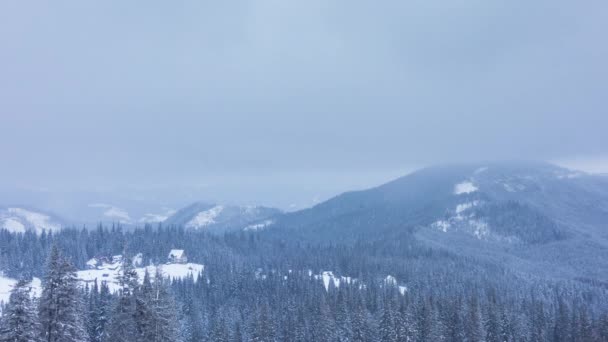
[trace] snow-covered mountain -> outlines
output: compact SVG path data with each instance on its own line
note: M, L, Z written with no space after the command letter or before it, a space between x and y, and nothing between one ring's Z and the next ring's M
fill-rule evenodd
M164 222L165 225L175 225L182 226L188 229L204 229L213 232L218 232L240 230L252 230L261 229L271 225L275 216L281 214L281 210L260 206L241 206L212 204L201 202L197 202L179 210Z
M11 232L22 233L28 231L32 231L39 234L46 230L47 232L60 230L64 225L62 220L55 216L35 209L20 207L6 207L4 208L0 208L0 228L5 229Z
M309 209L280 216L272 227L273 232L287 238L310 239L320 242L349 242L361 238L386 241L397 235L407 234L432 248L440 248L459 254L505 261L520 270L526 268L534 272L547 272L571 278L583 277L608 279L602 270L608 269L608 177L569 170L545 163L529 162L495 162L438 166L426 168L372 189L345 193Z

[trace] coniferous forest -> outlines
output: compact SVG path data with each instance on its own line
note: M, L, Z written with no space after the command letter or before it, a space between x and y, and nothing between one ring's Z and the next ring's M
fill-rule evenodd
M384 240L340 244L303 242L270 232L242 232L214 235L171 227L149 227L127 231L118 226L100 227L94 230L67 229L54 234L0 232L1 263L7 275L21 279L11 292L9 303L4 303L0 334L1 341L276 341L608 341L608 284L589 281L550 280L525 274L418 244L408 233ZM147 263L164 263L167 249L185 248L191 261L205 265L205 270L196 276L172 279L148 273L140 280L129 259L133 253L142 253ZM76 277L76 270L84 268L86 261L95 256L122 254L124 258L118 291L113 294L103 280L83 286ZM325 287L322 280L310 275L324 272L351 277L351 281ZM43 278L43 288L39 297L31 297L28 280L33 277ZM388 275L407 285L406 291L386 280Z

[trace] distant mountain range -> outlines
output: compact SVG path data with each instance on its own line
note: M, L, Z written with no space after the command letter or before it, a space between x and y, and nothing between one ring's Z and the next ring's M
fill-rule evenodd
M165 208L162 212L155 214L148 213L137 219L133 218L127 210L109 204L97 203L88 205L85 213L89 227L95 227L98 223L109 224L119 224L126 228L141 227L147 224L162 224L170 226L181 226L187 229L198 230L204 230L214 233L219 233L238 230L258 230L271 225L274 221L274 217L281 215L282 211L278 209L261 206L246 206L215 204L203 202L196 202L179 210L173 210ZM44 230L48 231L56 231L66 227L81 227L82 219L71 220L60 218L56 215L39 209L21 206L11 206L9 207L0 207L0 228L13 232L33 231L39 234Z
M100 211L104 217L129 227L160 223L166 226L181 226L187 229L220 233L234 231L260 231L280 238L317 243L351 243L359 240L386 242L396 237L408 236L409 240L437 249L512 266L517 270L547 273L556 277L608 280L608 210L608 176L582 173L539 162L493 162L487 163L458 164L429 167L371 189L344 193L308 209L290 213L262 206L243 206L196 202L176 211L165 208L162 213L145 215L135 219L125 210L106 204L89 205L89 209ZM57 230L73 223L44 211L25 207L12 206L0 208L0 227L15 232Z
M398 235L409 234L411 239L429 246L467 256L480 257L490 262L499 260L516 269L547 273L558 277L602 279L608 281L608 213L608 177L576 172L545 163L527 162L498 163L497 162L438 166L426 168L372 189L345 193L309 209L280 216L269 231L282 237L326 243L348 243L359 239L387 241Z

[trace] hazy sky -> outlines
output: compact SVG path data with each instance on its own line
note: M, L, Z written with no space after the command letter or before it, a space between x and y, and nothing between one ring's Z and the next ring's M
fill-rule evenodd
M378 183L422 165L448 161L507 159L575 160L608 172L608 43L608 1L582 1L394 0L386 1L328 0L284 1L42 1L8 0L0 2L0 186L57 189L163 189L175 187L214 189L210 196L287 204L290 197L310 197Z

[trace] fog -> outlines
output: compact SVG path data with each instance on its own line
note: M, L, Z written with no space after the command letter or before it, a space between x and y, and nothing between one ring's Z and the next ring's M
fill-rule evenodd
M607 111L608 5L605 1L446 1L257 1L150 1L145 3L61 1L46 2L4 1L0 4L0 129L2 202L26 202L44 197L56 202L69 194L156 199L180 203L198 199L268 204L285 208L308 206L339 192L378 184L425 165L458 161L517 159L546 160L595 172L608 172Z

